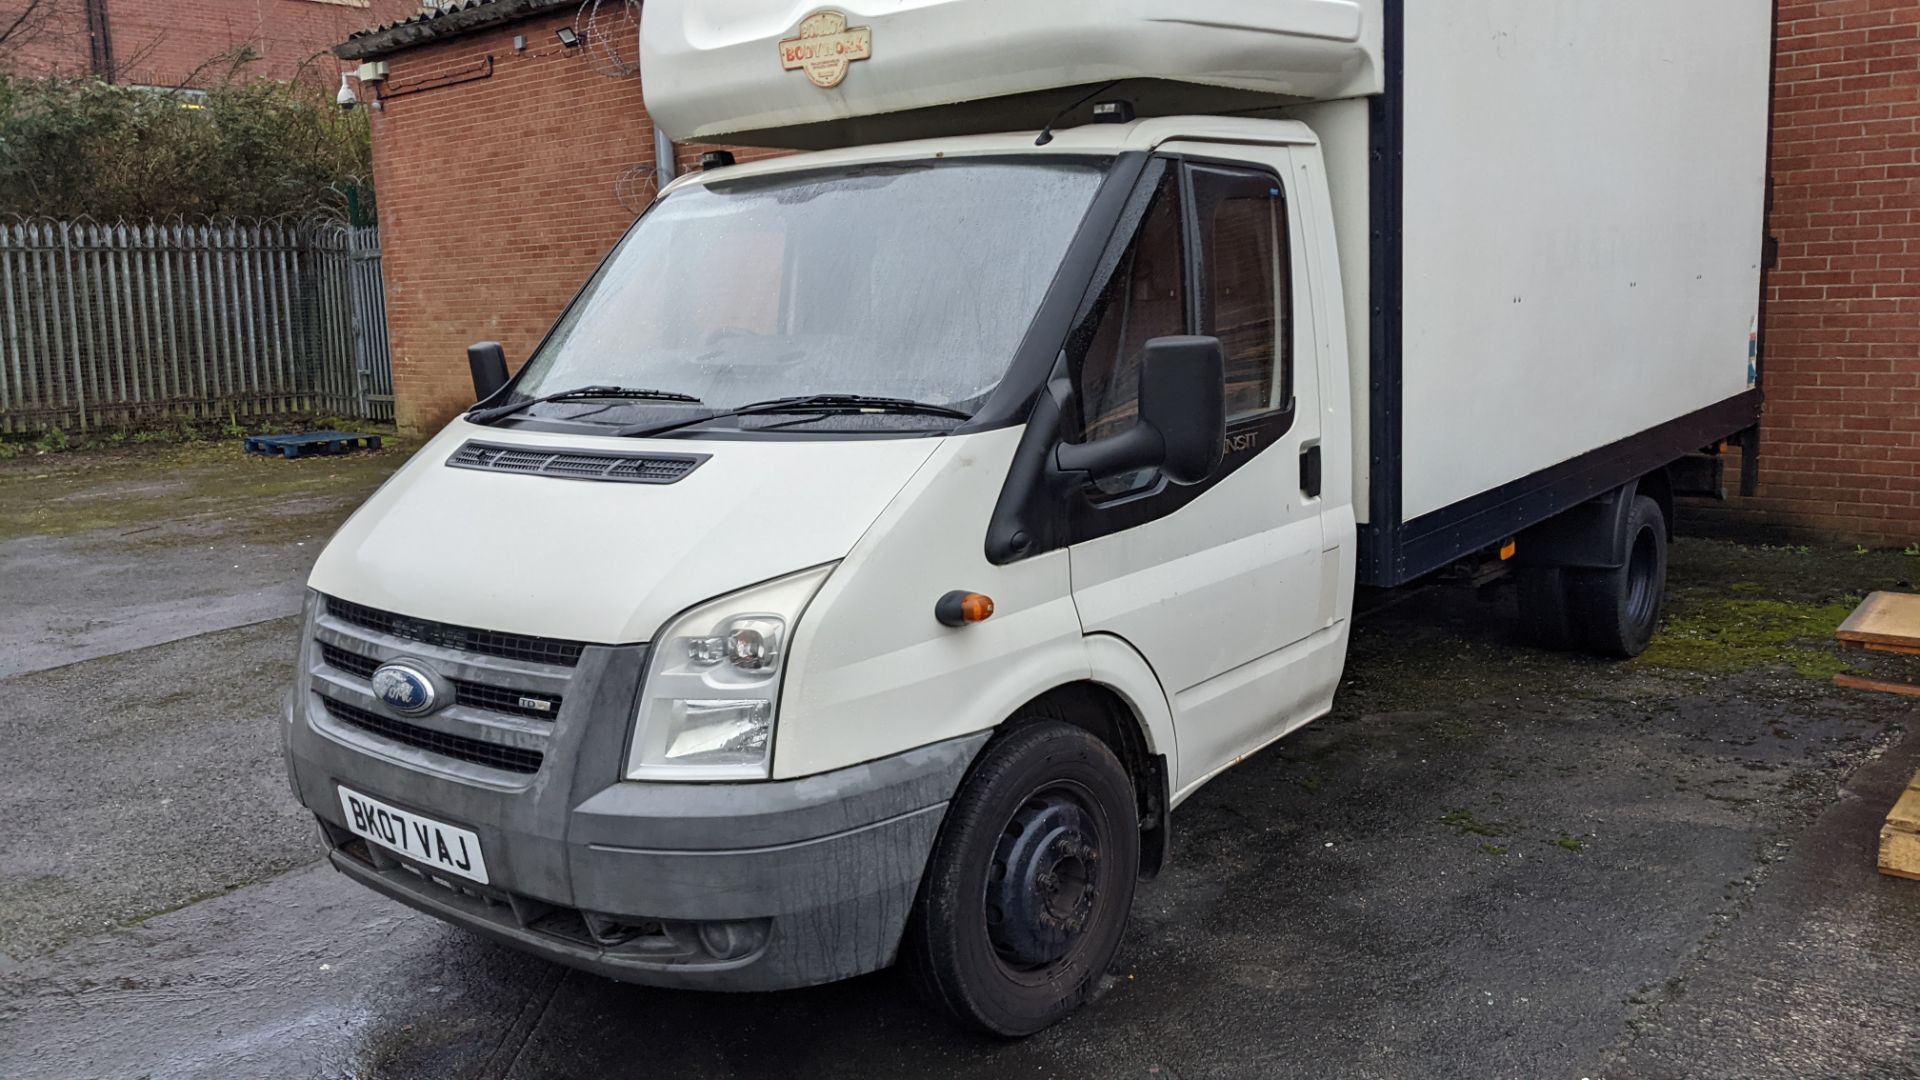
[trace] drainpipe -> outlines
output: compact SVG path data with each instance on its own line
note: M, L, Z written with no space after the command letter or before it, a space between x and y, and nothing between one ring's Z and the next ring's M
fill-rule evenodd
M91 74L109 84L118 82L106 4L108 0L85 0L85 11L89 41Z
M675 147L671 139L656 126L654 130L654 146L656 158L656 191L663 190L677 175Z

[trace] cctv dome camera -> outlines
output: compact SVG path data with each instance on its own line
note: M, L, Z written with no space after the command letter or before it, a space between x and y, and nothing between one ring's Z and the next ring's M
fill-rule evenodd
M349 76L343 73L341 77L341 85L336 97L337 104L343 109L351 109L359 103L357 97L349 82Z

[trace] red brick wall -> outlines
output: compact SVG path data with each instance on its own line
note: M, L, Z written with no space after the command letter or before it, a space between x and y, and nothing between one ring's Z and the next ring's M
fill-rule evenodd
M230 66L215 59L247 44L260 58L239 70L247 76L290 80L298 74L335 84L341 66L328 51L355 31L419 14L419 0L105 0L118 83L161 86L204 85L223 76ZM10 70L31 74L89 74L90 67L86 17L81 0L54 0L54 16L42 32L5 60ZM0 17L18 9L22 0L0 0Z
M464 349L477 340L500 340L516 369L653 193L653 127L644 110L638 77L612 78L597 71L589 48L561 48L554 30L574 24L571 10L393 54L381 109L372 114L376 189L379 195L398 423L403 432L434 431L474 400ZM628 174L638 182L624 204L617 189ZM486 78L454 80L479 73L490 56L493 67ZM699 147L684 147L682 162L697 162ZM516 34L527 39L525 52L512 48ZM444 85L409 90L443 78Z
M1774 152L1775 203L1770 232L1780 241L1780 260L1770 282L1760 496L1706 511L1722 525L1759 526L1868 544L1908 544L1920 539L1920 0L1782 0Z
M85 74L90 70L90 43L83 0L41 0L41 6L31 13L24 11L28 0L0 0L0 25L12 25L14 19L24 16L25 20L0 50L0 68L8 72L35 75L54 73Z

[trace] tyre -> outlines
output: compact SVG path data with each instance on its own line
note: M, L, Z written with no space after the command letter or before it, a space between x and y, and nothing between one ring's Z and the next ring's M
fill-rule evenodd
M1567 649L1574 645L1576 640L1571 627L1564 570L1556 566L1522 567L1516 574L1517 595L1521 637L1525 642L1547 649Z
M1636 497L1627 520L1627 561L1620 567L1604 570L1565 570L1571 627L1585 647L1602 655L1623 658L1638 656L1646 649L1656 629L1667 576L1668 544L1665 518L1655 499L1642 495Z
M1051 719L1016 728L988 745L949 807L928 864L903 947L903 961L916 987L932 1006L966 1025L1000 1037L1020 1037L1040 1031L1075 1011L1093 993L1117 950L1133 898L1139 865L1140 839L1134 787L1112 750L1088 731Z

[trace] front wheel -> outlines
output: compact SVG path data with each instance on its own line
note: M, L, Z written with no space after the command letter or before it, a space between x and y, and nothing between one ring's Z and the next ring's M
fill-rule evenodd
M1016 728L989 745L952 802L932 853L903 948L903 959L918 989L933 1005L965 1024L1004 1038L1030 1035L1068 1016L1092 994L1118 947L1132 901L1139 863L1139 829L1133 784L1112 751L1091 733L1056 720Z

